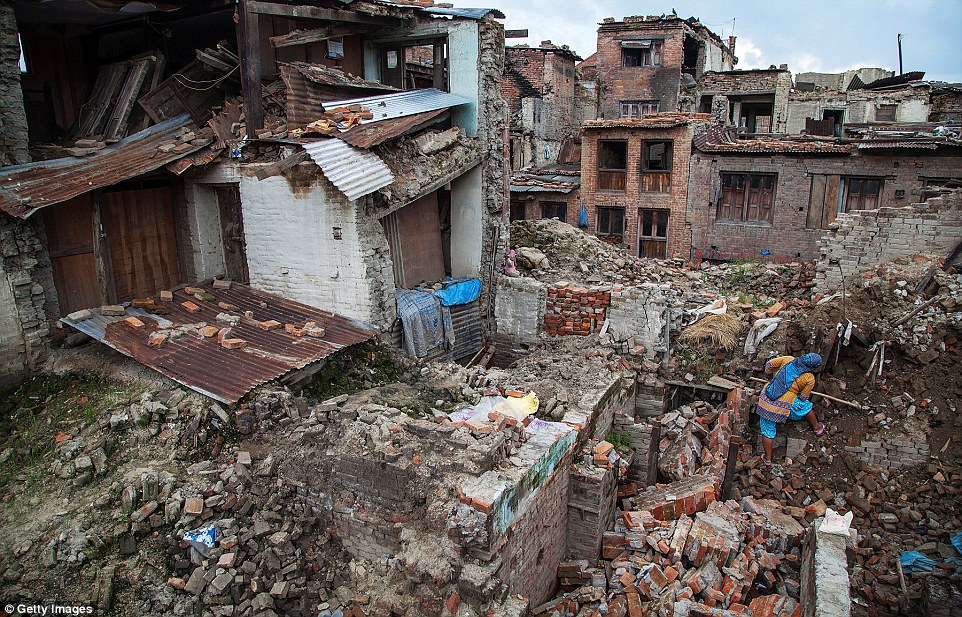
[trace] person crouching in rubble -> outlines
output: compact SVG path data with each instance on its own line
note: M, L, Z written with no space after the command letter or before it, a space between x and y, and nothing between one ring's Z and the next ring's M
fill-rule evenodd
M765 366L766 376L775 373L773 378L761 391L756 412L760 417L760 428L764 453L763 461L767 465L772 465L772 450L777 424L804 419L808 421L817 436L823 435L826 429L825 425L817 420L809 398L815 385L815 377L813 373L821 365L822 359L820 355L815 353L809 353L798 358L791 356L783 356L770 359Z

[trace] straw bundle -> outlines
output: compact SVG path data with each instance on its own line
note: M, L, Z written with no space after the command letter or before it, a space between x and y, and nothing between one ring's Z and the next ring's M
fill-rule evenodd
M679 337L679 342L695 342L710 341L714 346L730 351L738 346L739 335L743 327L741 322L736 318L726 313L718 315L711 314L704 317L686 328Z

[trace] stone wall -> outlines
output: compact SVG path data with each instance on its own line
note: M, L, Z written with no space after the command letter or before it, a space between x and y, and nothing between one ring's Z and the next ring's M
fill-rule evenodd
M930 199L923 203L899 208L883 207L877 210L857 211L840 215L820 243L820 254L816 268L816 289L822 293L829 293L840 289L842 280L851 281L876 268L878 264L898 258L909 258L916 255L932 255L946 258L962 238L962 190L956 190L944 196Z
M942 123L953 123L957 125L962 123L962 92L949 91L930 94L929 122Z
M49 257L43 245L44 238L40 218L33 218L25 221L0 213L0 312L0 384L10 384L23 377L25 373L39 369L46 358L50 332L50 321L60 317Z
M561 203L565 204L565 212L563 221L573 226L577 226L582 201L580 189L574 189L568 193L554 192L544 192L528 193L517 195L512 193L512 201L516 203L522 203L524 207L524 220L536 220L544 218L544 207L546 203L556 204Z
M700 77L698 84L699 97L712 96L712 104L714 109L714 96L729 97L736 93L745 96L756 94L773 95L773 112L771 133L786 133L788 118L788 104L789 94L792 88L792 75L787 69L762 69L758 70L715 72L707 72ZM723 124L731 124L730 110L725 116ZM702 99L700 98L696 106L700 109Z
M678 292L667 285L647 283L638 286L612 289L611 304L608 310L609 330L608 335L616 342L622 342L622 352L628 353L642 346L644 357L650 360L666 363L670 360L670 330L679 323L680 313L677 309Z
M873 122L877 120L877 114L881 105L896 105L896 122L927 122L929 115L929 88L918 88L907 86L897 90L872 90L824 91L804 92L793 89L788 100L787 132L793 134L801 133L805 128L805 119L810 117L820 121L825 110L845 110L843 122L849 124Z
M797 154L773 155L742 155L700 152L695 150L691 159L691 171L688 193L687 221L691 229L691 258L696 259L708 258L725 260L770 258L777 261L812 260L819 255L818 241L826 230L807 227L807 222L813 174L836 176L832 182L839 182L838 176L869 176L883 179L880 200L882 206L910 205L913 195L919 195L925 179L962 176L962 157L935 155L865 155L815 156ZM721 173L768 173L776 175L772 222L716 220L717 207L721 194Z
M0 5L0 167L29 162L28 147L28 130L21 89L19 64L20 50L16 20L14 10L10 3L5 2Z
M852 539L820 531L825 518L818 518L810 528L806 536L802 553L801 574L801 604L803 617L848 617L851 613L850 587L846 549Z
M523 277L513 278L502 275L498 280L498 288L495 301L495 316L497 333L511 336L522 342L536 341L541 333L546 307L547 286L534 279Z

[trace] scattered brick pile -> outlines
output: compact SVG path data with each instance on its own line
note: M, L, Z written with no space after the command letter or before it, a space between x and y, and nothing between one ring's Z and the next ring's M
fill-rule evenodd
M598 288L582 288L559 283L559 286L549 288L547 294L544 327L545 332L555 335L564 335L571 334L585 336L600 329L605 320L607 308L611 305L611 293Z
M673 521L659 520L647 512L624 512L614 531L605 535L604 568L592 568L583 560L563 563L559 571L562 587L570 592L534 610L536 615L601 615L601 604L607 604L609 614L632 616L700 616L771 615L796 617L801 614L799 577L801 544L805 529L793 519L781 513L778 502L746 499L740 505L733 501L711 503L692 517L684 515Z
M343 107L338 107L332 110L325 111L322 118L308 125L305 130L305 134L318 133L331 135L348 130L366 120L371 120L375 117L370 109L362 105L356 103Z

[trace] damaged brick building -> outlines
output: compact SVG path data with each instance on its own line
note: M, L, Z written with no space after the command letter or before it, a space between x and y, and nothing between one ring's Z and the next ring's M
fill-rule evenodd
M150 15L164 23L175 43L165 52L143 23L91 7L69 16L49 6L5 7L4 71L18 71L17 19L27 61L21 88L8 88L3 99L7 161L22 164L4 169L3 206L4 272L16 301L3 302L5 375L13 377L40 365L55 320L77 311L151 296L187 283L223 278L388 329L396 322L395 291L451 276L481 280L485 293L465 307L476 324L490 311L493 264L503 259L508 214L504 157L504 104L500 96L504 36L498 11L370 3L351 6L294 7L272 3L251 3L234 24L234 3L211 2ZM53 27L58 18L81 24L74 30ZM36 162L25 162L28 140ZM69 147L46 146L55 138Z

